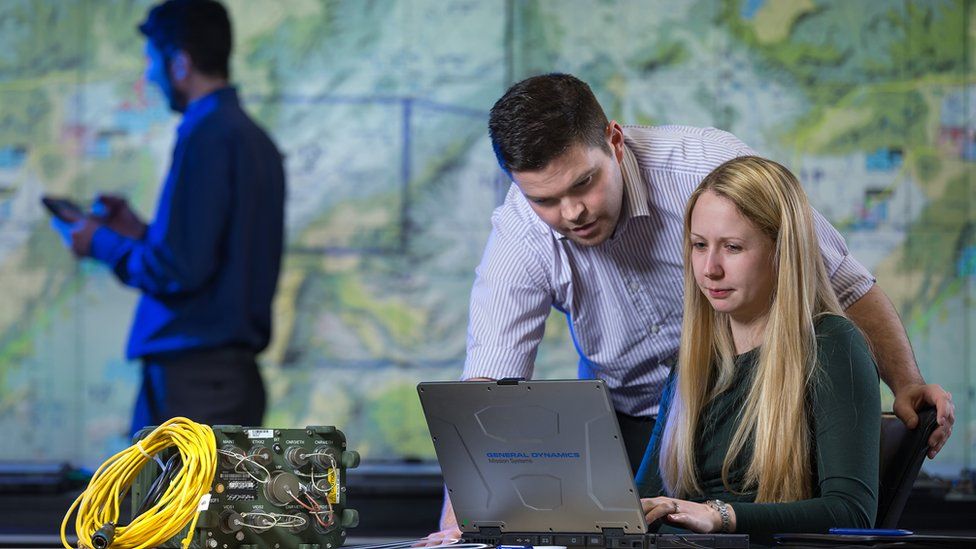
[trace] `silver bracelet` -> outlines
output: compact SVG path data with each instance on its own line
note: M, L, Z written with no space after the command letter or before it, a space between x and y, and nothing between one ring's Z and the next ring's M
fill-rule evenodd
M707 501L706 503L718 512L721 518L721 522L720 533L730 533L730 520L729 505L721 500L716 499Z

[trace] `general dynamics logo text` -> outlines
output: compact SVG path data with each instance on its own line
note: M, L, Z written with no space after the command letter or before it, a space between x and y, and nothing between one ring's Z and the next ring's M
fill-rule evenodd
M581 457L579 452L489 452L486 453L489 463L530 463L537 459L578 459Z

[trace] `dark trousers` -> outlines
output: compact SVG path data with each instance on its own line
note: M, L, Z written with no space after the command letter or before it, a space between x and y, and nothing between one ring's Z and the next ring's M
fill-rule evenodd
M239 348L218 348L144 357L142 361L142 382L134 410L131 431L132 435L146 425L158 425L174 417L182 416L207 425L227 425L260 426L265 412L266 398L264 386L253 351Z
M637 417L624 414L618 411L616 414L624 444L632 470L635 475L641 463L648 443L655 425L655 417Z

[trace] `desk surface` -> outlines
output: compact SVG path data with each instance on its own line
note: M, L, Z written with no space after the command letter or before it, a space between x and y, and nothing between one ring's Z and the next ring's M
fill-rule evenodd
M59 537L54 535L5 535L0 535L0 548L9 549L17 548L20 549L63 549L61 541ZM411 541L410 539L401 537L349 537L345 546L356 545L376 545L407 541ZM71 535L68 540L74 544L75 538Z

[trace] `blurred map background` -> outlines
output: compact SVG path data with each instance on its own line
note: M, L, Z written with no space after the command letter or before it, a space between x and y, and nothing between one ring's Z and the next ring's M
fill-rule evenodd
M540 72L571 72L590 83L611 117L628 124L676 123L724 128L799 174L814 203L845 235L853 254L872 270L903 316L925 377L950 389L956 402L956 434L928 470L951 475L975 466L976 416L973 411L976 249L973 178L976 152L972 1L745 0L741 1L229 0L236 35L233 75L249 111L271 132L288 159L288 248L277 298L274 342L261 359L272 402L266 425L337 424L366 459L434 457L414 389L419 380L456 379L463 361L468 293L489 229L489 216L509 185L495 164L486 133L487 110L512 82ZM43 193L64 194L85 201L101 190L123 193L150 219L179 121L143 80L142 41L135 29L150 3L115 0L1 0L0 5L0 428L4 434L0 459L52 459L92 466L124 446L138 368L121 357L136 297L100 265L74 262L54 233L38 200ZM537 377L574 378L577 360L562 316L551 317L537 367Z

